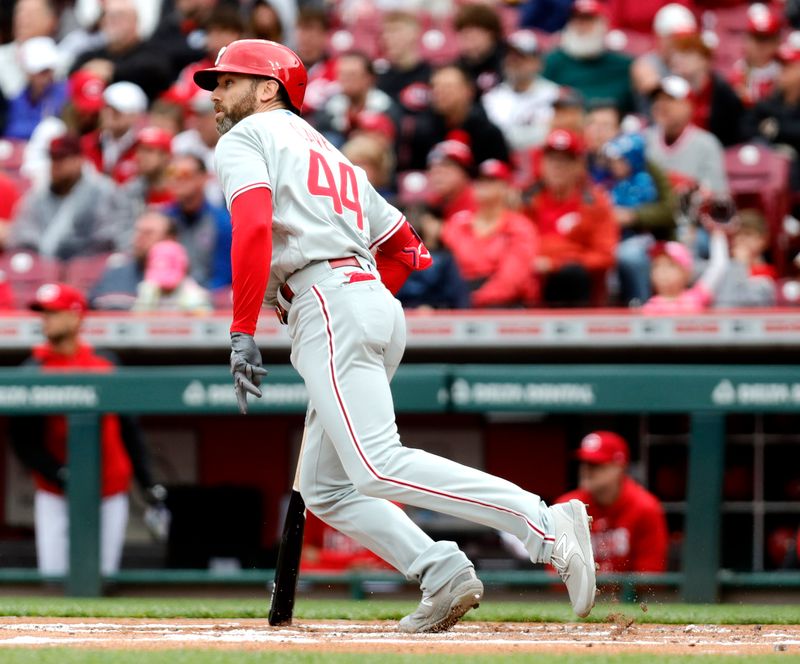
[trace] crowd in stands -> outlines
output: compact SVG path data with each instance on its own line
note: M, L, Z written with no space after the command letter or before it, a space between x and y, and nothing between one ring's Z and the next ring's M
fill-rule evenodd
M230 306L230 219L214 174L215 114L211 95L194 85L192 73L213 63L220 49L243 36L273 39L294 47L310 73L302 115L366 174L377 190L406 213L434 255L434 268L413 274L398 296L409 309L635 306L649 313L694 313L713 307L759 307L793 303L786 286L800 274L800 160L800 16L791 4L748 4L730 0L527 0L520 2L440 0L431 3L345 0L261 0L231 4L228 0L15 0L0 49L0 308L20 307L42 281L64 280L85 289L92 309L202 312Z

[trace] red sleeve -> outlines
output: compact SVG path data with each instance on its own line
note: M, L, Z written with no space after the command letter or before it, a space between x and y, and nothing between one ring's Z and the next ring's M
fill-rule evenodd
M426 269L432 265L432 259L430 253L424 245L421 239L411 225L407 221L387 239L382 241L378 248L376 259L378 269L382 281L393 295L398 292L412 271Z
M239 194L231 203L232 235L231 255L232 269L233 319L230 331L254 335L269 277L272 245L271 231L272 215L272 193L267 187L259 187Z

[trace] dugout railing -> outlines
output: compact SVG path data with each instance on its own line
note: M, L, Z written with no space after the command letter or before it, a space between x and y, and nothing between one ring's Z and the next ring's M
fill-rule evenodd
M491 412L604 414L688 414L691 420L688 464L686 520L681 572L658 575L606 575L599 580L630 589L640 584L679 587L682 600L689 602L716 601L721 587L800 588L800 572L749 573L720 570L720 521L725 449L725 416L736 413L800 413L800 373L796 368L780 366L629 365L469 365L411 364L401 367L391 385L398 413L487 413ZM70 547L70 572L65 579L43 578L35 570L0 568L0 582L63 581L70 596L100 596L104 583L99 568L100 436L99 417L104 413L183 415L236 413L236 403L228 373L217 367L121 368L112 373L46 373L26 369L0 370L0 415L68 415ZM106 580L121 584L267 583L272 577L272 570L246 570L228 573L200 570L124 570ZM289 367L271 367L262 399L251 401L252 413L297 413L305 411L306 394L299 376ZM485 581L509 586L553 584L553 576L545 571L482 571ZM313 582L349 584L357 597L366 582L400 578L396 575L356 573L337 575L308 575Z

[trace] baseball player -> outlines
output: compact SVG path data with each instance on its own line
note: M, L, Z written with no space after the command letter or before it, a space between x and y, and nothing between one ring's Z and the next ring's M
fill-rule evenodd
M446 631L483 598L483 587L466 555L452 542L431 540L393 501L452 515L512 533L524 543L532 562L553 564L566 584L574 611L580 616L589 615L595 599L595 569L586 508L579 500L548 507L536 496L504 480L400 444L389 383L401 359L405 343L405 321L400 303L393 296L410 272L430 266L430 254L399 211L382 200L364 174L299 116L308 76L296 53L277 43L261 40L238 40L220 51L214 67L195 72L194 81L212 94L220 140L216 149L217 170L232 217L233 310L231 368L241 411L246 413L248 393L260 398L259 384L266 374L254 334L263 299L275 307L292 340L291 362L305 381L310 402L306 420L306 441L300 461L300 490L308 509L322 520L362 544L421 586L423 597L416 611L400 620L402 632Z

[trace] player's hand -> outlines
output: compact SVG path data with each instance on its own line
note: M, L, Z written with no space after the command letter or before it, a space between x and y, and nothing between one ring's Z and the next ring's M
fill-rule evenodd
M267 375L267 370L263 368L261 355L252 335L236 332L231 334L231 352L230 363L239 410L243 414L247 414L247 393L259 398L263 395L259 388L262 377Z

